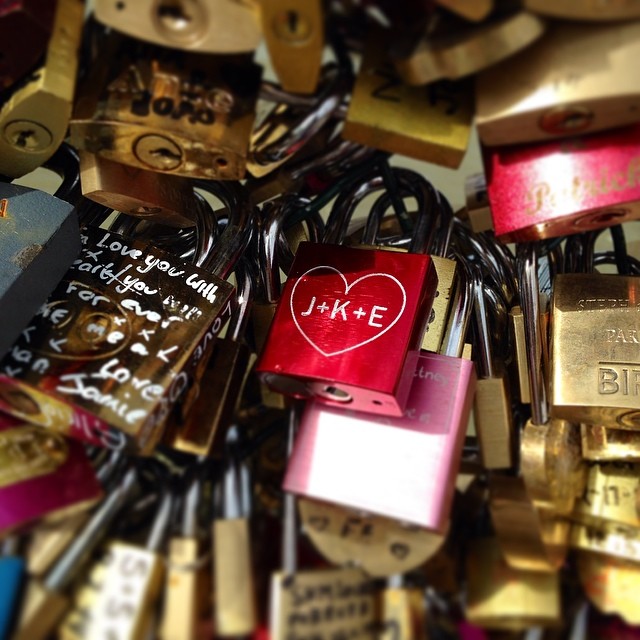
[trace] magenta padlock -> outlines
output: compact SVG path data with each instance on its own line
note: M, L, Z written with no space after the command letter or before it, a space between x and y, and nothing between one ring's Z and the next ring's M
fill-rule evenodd
M473 362L459 357L462 345L448 344L445 351L457 357L421 351L416 368L404 417L394 418L324 407L316 402L307 403L283 485L286 491L411 523L442 533L446 531L467 427L475 390L476 376ZM471 305L469 300L461 302L465 312L456 317L466 327Z
M5 414L0 414L0 533L17 528L39 518L73 510L88 508L103 496L102 487L96 476L94 469L81 444L44 428L29 424Z

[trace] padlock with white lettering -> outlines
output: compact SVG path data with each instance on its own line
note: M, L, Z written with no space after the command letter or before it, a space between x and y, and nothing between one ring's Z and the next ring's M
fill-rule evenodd
M301 242L282 293L270 331L256 369L261 378L273 388L285 394L303 398L313 397L330 405L387 415L401 416L406 405L417 361L419 347L438 284L432 260L424 252L430 241L428 215L437 208L438 196L429 185L416 193L420 211L409 253L402 253L341 246L335 244L345 238L348 222L363 196L386 186L381 172L363 184L357 183L339 196L334 204L325 235L325 244ZM409 179L400 171L400 179Z
M207 345L223 326L220 317L233 293L233 286L225 280L247 241L251 210L245 193L240 187L224 186L230 220L215 246L201 234L200 242L207 250L197 252L195 266L154 246L101 229L85 228L83 252L55 291L0 364L0 408L23 419L102 446L133 449L143 453L152 451L162 434L167 415L191 383L191 376L207 351Z

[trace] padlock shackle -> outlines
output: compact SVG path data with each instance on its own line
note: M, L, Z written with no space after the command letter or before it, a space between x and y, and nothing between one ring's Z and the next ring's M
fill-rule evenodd
M236 296L237 304L231 315L227 329L227 338L233 341L237 342L241 341L246 332L247 326L251 316L251 310L255 294L255 286L256 276L251 268L251 264L247 258L243 257L239 261L235 268L236 284Z
M295 494L289 492L285 492L283 498L282 544L281 551L281 560L283 572L287 575L294 574L297 570L298 563L297 552L297 538L298 526L296 506L296 498ZM294 404L289 411L289 420L287 436L287 460L291 457L298 428L299 418L298 409Z
M521 303L524 321L526 351L529 374L529 382L531 402L532 420L533 424L538 425L546 424L549 419L547 395L544 374L543 347L540 320L541 316L538 277L538 246L534 243L521 243L517 247Z
M174 491L170 488L165 488L160 498L160 503L146 541L145 548L150 551L157 553L161 551L168 536L175 498Z

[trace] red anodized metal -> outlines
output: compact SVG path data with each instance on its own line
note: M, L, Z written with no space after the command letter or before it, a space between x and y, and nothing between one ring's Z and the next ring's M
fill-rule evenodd
M545 143L489 148L484 149L484 163L487 176L487 188L496 236L503 242L526 241L555 237L606 227L640 217L640 124L590 135Z
M256 368L263 380L278 391L297 397L315 397L321 401L386 415L402 415L411 384L421 339L437 288L437 277L431 259L424 255L370 250L305 242L300 245L286 283L264 348Z

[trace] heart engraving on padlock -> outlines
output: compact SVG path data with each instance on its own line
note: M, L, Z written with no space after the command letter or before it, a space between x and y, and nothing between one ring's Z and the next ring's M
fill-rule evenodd
M389 331L400 319L406 306L406 292L401 282L390 274L377 272L358 277L350 285L342 272L328 265L321 265L309 269L298 278L293 287L290 299L290 309L296 327L313 348L327 358L351 351L374 341ZM382 303L372 304L372 299ZM359 286L366 282L368 286Z

